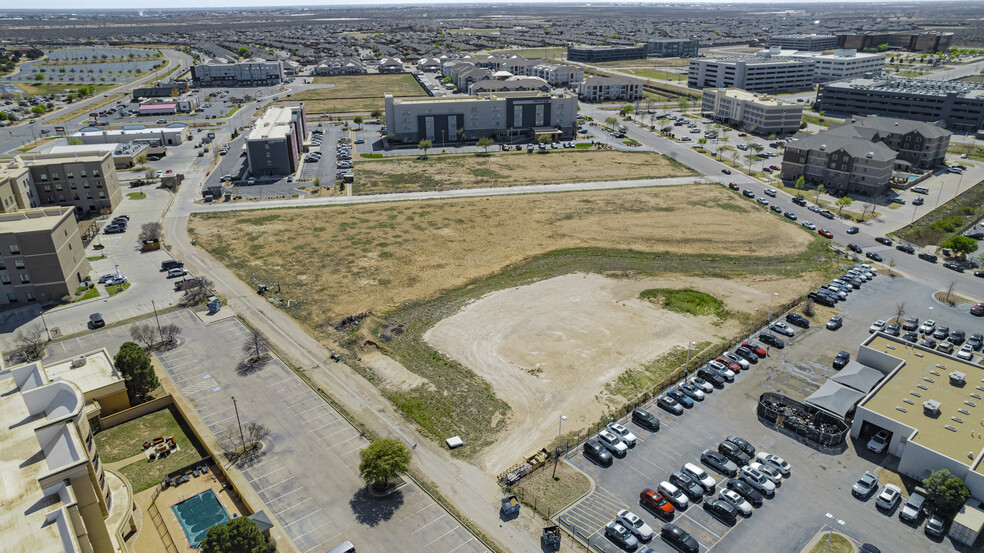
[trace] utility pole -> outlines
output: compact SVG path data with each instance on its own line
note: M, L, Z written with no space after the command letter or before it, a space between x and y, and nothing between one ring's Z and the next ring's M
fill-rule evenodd
M240 431L243 450L245 451L245 441L242 427L239 414L238 412L238 408L236 400L234 396L232 396L232 400L234 404L235 414L236 412L237 423Z
M154 310L155 318L158 328L162 343L164 340L163 334L159 320L158 313L156 309L156 305L154 300L152 300L152 305Z

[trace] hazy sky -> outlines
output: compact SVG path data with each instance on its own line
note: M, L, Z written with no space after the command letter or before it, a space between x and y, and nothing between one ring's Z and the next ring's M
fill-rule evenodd
M475 0L348 0L337 2L321 0L83 0L39 0L28 5L18 5L19 8L50 9L70 11L82 8L93 9L115 8L132 9L188 8L290 6L313 6L326 7L342 5L415 4L457 4L478 5L486 3ZM725 2L721 0L691 0L681 3L761 3L761 0L729 0ZM815 0L811 2L807 0L776 2L775 6L787 6L798 3L811 4L835 3L835 0ZM508 3L549 3L550 0L509 0ZM618 0L591 0L592 5L616 2ZM853 2L865 2L870 0L836 0L836 3ZM668 0L652 0L653 4L666 4Z

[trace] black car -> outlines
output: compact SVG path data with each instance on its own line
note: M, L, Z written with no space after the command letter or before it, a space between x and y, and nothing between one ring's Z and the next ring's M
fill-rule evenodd
M783 211L781 207L777 205L771 205L770 208L773 211L781 214Z
M611 453L595 439L590 439L585 442L583 449L585 457L603 466L610 466L613 462L613 457Z
M859 233L859 227L855 226L851 226L853 227L849 227L846 231L847 234L855 234Z
M943 265L944 268L947 268L960 273L964 272L964 270L963 266L953 262L945 262Z
M706 511L710 514L726 524L731 525L735 523L737 518L737 509L728 502L720 499L717 500L705 502L703 506Z
M847 248L852 251L859 254L863 252L862 248L855 244L851 243L847 245Z
M750 456L754 456L756 449L751 443L746 440L742 438L737 436L729 435L724 440L735 444Z
M90 315L90 323L92 328L99 328L105 326L105 321L103 317L100 313L94 313Z
M918 345L931 349L935 349L937 345L937 341L932 338L927 337L920 341Z
M758 508L763 505L764 498L761 494L746 482L733 478L726 483L727 488L736 492L747 500L753 507Z
M699 544L691 535L679 527L673 524L664 524L660 532L661 538L670 545L685 553L697 553L699 549Z
M896 337L900 335L900 326L896 323L892 323L887 325L883 332L888 335Z
M172 260L166 260L161 263L161 270L165 271L176 268L184 268L184 263L178 260L170 259Z
M776 336L770 333L761 333L759 336L759 340L765 344L775 347L778 349L783 349L785 345L785 342Z
M797 313L788 313L786 316L786 321L789 323L802 328L807 329L810 327L810 323L806 318L801 315Z
M913 331L918 329L919 323L919 319L915 317L908 317L905 321L902 326L902 330L909 331Z
M669 389L666 393L666 395L672 398L679 404L686 408L691 408L695 403L693 398L677 387Z
M951 331L948 338L949 342L957 346L963 344L966 339L966 333L962 330L956 329Z
M635 408L632 413L632 418L633 422L652 431L656 431L660 429L660 423L658 418L648 411L642 408Z
M787 211L783 213L784 216L789 219L794 221L798 219L797 215L791 211Z
M839 370L843 368L850 360L850 353L846 351L840 351L835 357L833 361L832 365L835 370Z
M910 331L902 336L903 340L911 343L915 343L918 341L919 337L918 333L914 331Z
M749 362L751 364L757 364L759 358L757 354L749 349L742 346L735 349L735 354Z
M659 407L667 411L676 415L682 415L684 411L684 407L672 397L665 395L661 395L656 402Z
M915 250L912 246L905 244L901 244L896 246L896 249L905 253L911 254L915 254Z
M879 243L888 246L890 246L894 243L889 238L885 237L877 237L876 236L875 241Z
M698 376L717 388L723 388L726 381L721 375L707 367L701 367L697 372Z
M932 263L936 263L938 259L937 255L926 253L920 253L917 257L921 259Z
M980 333L973 333L966 343L975 351L981 350L984 345L984 336Z
M948 326L944 325L938 325L932 333L932 337L937 340L946 340L950 334L950 330Z
M806 200L804 198L800 197L793 197L791 201L796 205L802 206L806 206L807 204Z
M752 456L745 452L738 444L726 440L718 445L718 452L722 454L730 460L740 466L744 466L751 462Z
M700 459L702 463L719 473L733 478L737 473L736 463L718 452L707 450L702 454Z
M882 262L883 258L878 254L874 252L866 252L866 257L874 261L878 262Z
M808 299L809 299L820 305L829 307L833 307L835 302L827 296L816 292L810 292L808 295Z
M704 488L694 478L687 474L680 471L672 473L669 478L669 482L681 490L692 501L698 501L704 496Z

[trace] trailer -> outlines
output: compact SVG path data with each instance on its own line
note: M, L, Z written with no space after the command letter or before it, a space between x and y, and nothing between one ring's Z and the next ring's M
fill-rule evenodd
M559 526L543 527L541 538L541 546L547 550L559 551L561 546L561 531Z

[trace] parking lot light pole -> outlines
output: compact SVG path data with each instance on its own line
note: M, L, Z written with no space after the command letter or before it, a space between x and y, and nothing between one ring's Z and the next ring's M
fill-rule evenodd
M778 293L773 293L770 298L770 304L769 313L768 317L767 324L771 323L771 316L773 305L774 298L778 296Z
M696 343L692 341L690 341L689 343L688 341L687 352L687 359L685 367L685 380L689 372L689 364L691 349L691 347L696 345Z
M245 441L242 427L238 411L237 401L233 395L231 398L234 404L235 413L236 413L237 422L241 436L243 450L245 451Z
M557 465L559 462L561 444L562 426L563 421L567 419L568 416L560 415L559 421L558 432L558 437L557 454L555 458L555 466L554 466L552 478L556 480L556 473Z

